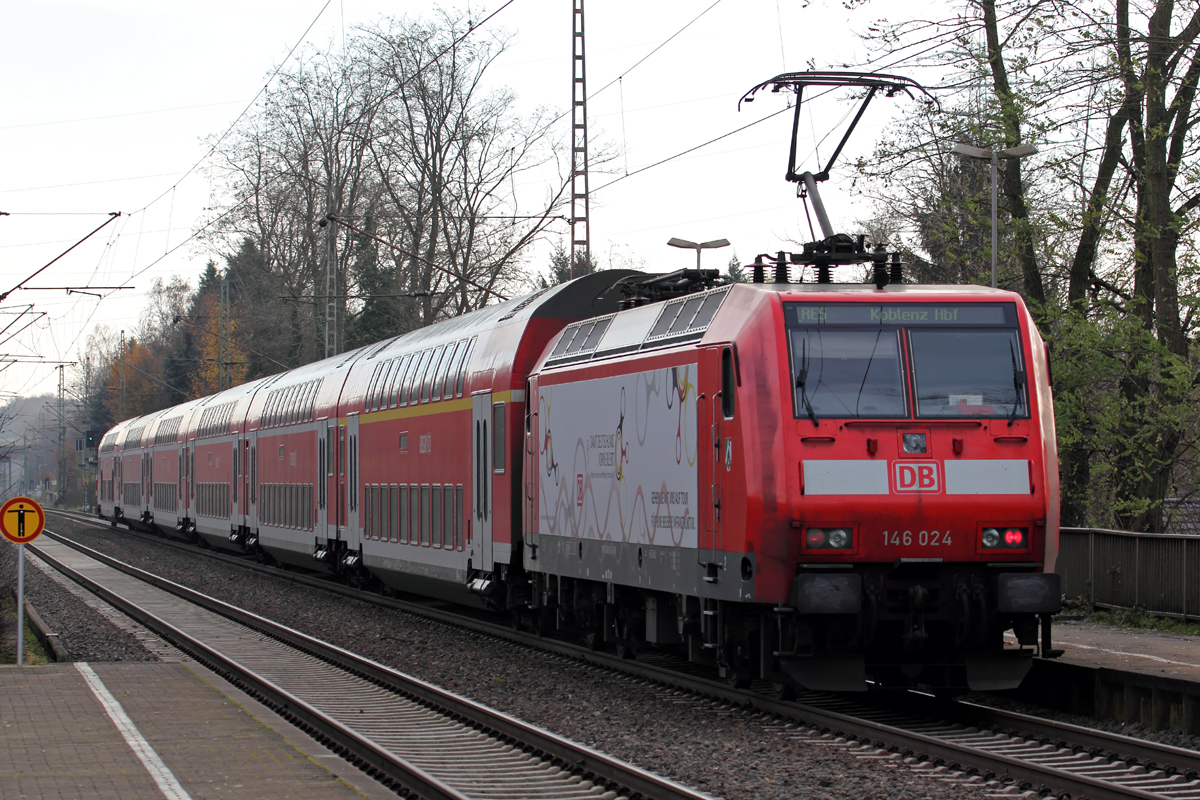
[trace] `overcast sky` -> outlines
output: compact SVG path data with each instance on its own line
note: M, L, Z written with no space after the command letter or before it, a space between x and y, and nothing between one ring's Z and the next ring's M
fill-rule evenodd
M212 195L203 169L184 174L207 155L206 141L226 131L313 21L306 43L338 48L344 31L387 15L421 15L428 3L351 0L205 0L101 0L5 3L5 45L2 51L0 213L0 254L5 292L105 221L108 211L123 215L30 282L30 286L135 286L97 298L58 291L14 291L0 307L0 329L27 303L46 316L0 348L8 356L73 361L95 325L133 329L153 279L178 274L194 282L208 260L223 255L187 242ZM662 272L694 265L695 255L665 246L671 236L698 241L727 237L734 247L705 254L705 266L723 267L735 250L743 262L809 238L794 187L784 181L790 123L789 113L659 166L638 171L785 108L785 98L768 95L738 112L737 101L748 88L779 73L863 62L866 53L856 34L896 5L879 1L849 12L840 0L679 0L670 2L594 1L587 3L587 78L591 94L620 76L621 80L589 100L591 135L620 148L620 158L592 176L591 247L599 262ZM514 0L476 35L509 34L511 45L490 72L490 80L515 90L522 108L567 110L570 98L571 0ZM827 99L811 120L805 165L816 169L813 143L832 133L817 152L826 159L840 135L835 126L852 107ZM53 366L17 364L0 373L0 391L27 395L56 390ZM859 128L848 156L866 152L901 102L877 102ZM856 205L835 183L824 191L837 228L847 230L870 209ZM502 6L504 0L474 1L453 6L477 21ZM567 225L557 224L532 267L545 268L543 255L554 241L568 242ZM535 177L517 192L535 199L545 193ZM633 66L693 20L693 24L639 65ZM561 137L567 142L569 117L561 123Z

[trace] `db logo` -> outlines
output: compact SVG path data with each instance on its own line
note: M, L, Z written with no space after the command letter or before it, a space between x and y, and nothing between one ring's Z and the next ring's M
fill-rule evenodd
M894 462L894 473L895 491L900 492L936 492L940 490L940 484L938 466L936 462Z
M577 481L577 492L576 501L577 507L582 507L584 503L584 478L582 474L577 474L576 483Z

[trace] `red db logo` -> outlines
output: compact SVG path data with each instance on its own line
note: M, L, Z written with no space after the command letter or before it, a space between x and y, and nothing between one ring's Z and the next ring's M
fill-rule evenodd
M938 466L936 462L894 462L894 469L895 491L900 492L939 492L940 484Z
M577 507L582 507L584 503L584 497L585 493L584 486L584 476L581 474L577 474L577 492L576 501Z

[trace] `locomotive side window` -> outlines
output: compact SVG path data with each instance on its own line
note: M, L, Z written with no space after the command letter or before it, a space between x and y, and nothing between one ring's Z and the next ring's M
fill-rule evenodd
M1025 392L1024 360L1016 330L940 329L911 330L910 337L917 397L917 413L919 417L965 416L1003 418L1027 418L1029 413Z
M722 373L721 391L722 397L722 412L725 419L733 419L735 410L735 393L736 383L732 352L731 347L725 347L722 351L721 361Z
M859 418L902 417L906 415L900 360L899 331L892 329L860 330L800 328L791 330L792 374L796 417L801 418Z

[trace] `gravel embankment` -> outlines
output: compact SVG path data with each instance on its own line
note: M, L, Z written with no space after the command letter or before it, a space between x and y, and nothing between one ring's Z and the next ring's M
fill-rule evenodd
M51 632L57 633L73 661L157 661L133 635L120 629L80 599L50 579L31 563L36 558L27 551L25 570L25 599L33 607ZM0 538L0 591L8 598L17 588L17 560L18 546ZM10 639L15 633L15 617L3 620L4 632ZM15 660L15 655L9 654L9 661ZM15 638L11 650L15 654Z
M386 664L716 796L727 798L874 798L890 800L981 798L977 789L919 777L889 761L860 760L842 747L811 744L791 736L776 723L736 711L714 712L709 703L672 696L669 691L612 676L600 670L476 634L279 579L250 574L233 565L131 539L122 532L56 520L55 528L83 543L132 564Z

